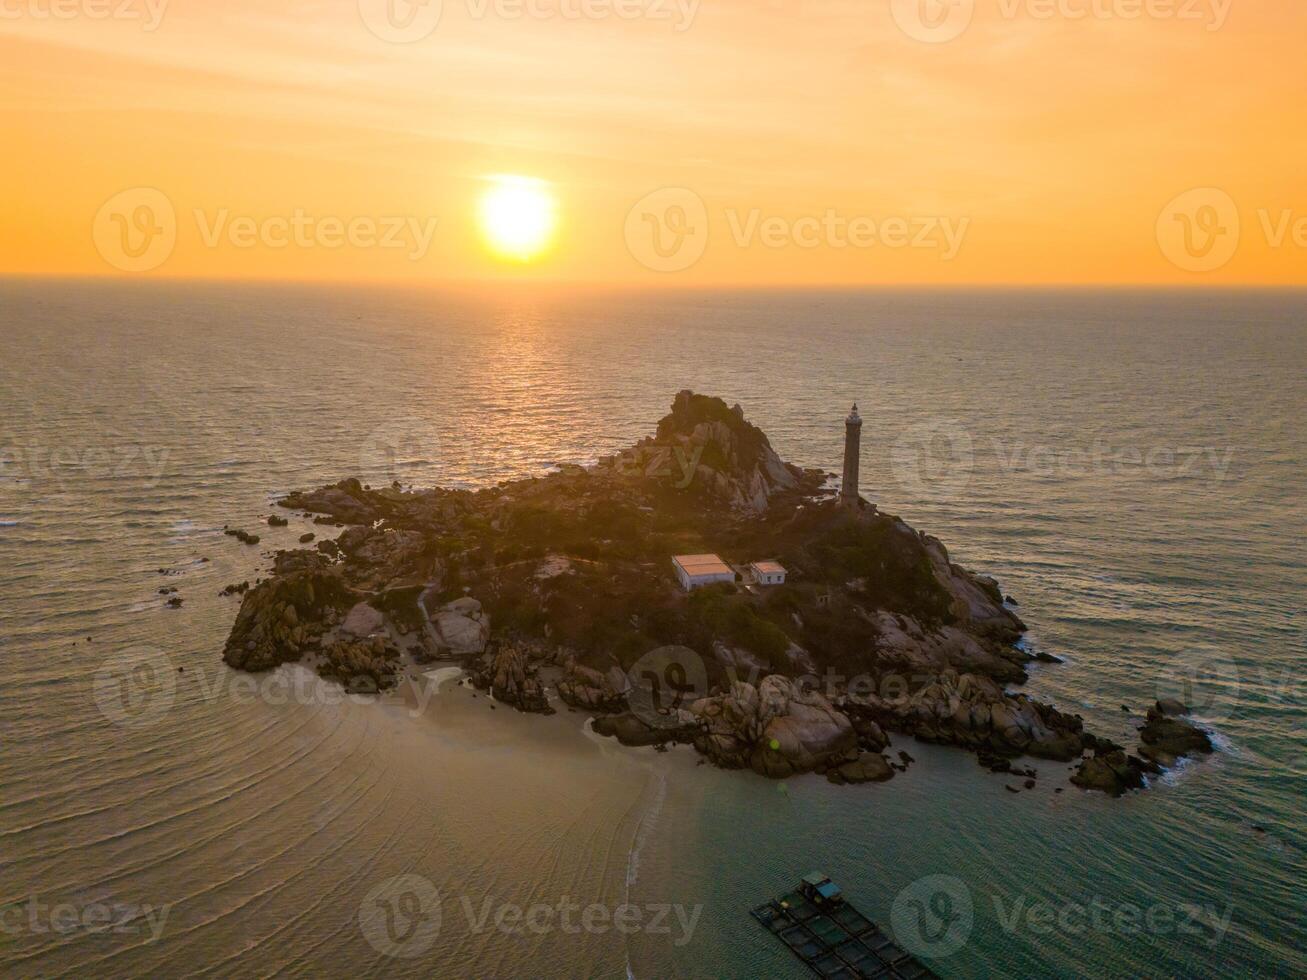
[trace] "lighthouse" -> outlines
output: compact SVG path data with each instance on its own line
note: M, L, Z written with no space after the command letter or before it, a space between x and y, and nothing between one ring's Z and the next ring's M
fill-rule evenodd
M841 503L846 506L856 508L859 504L859 494L858 490L859 478L860 445L862 421L855 402L846 421L845 443L841 497Z

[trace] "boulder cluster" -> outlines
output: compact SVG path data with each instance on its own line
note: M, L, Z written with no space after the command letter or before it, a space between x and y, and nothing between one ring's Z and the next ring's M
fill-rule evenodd
M1209 754L1214 750L1208 734L1180 717L1189 714L1189 707L1171 698L1156 702L1148 711L1145 725L1140 728L1141 743L1137 755L1127 754L1123 748L1113 745L1102 746L1092 757L1084 760L1071 779L1072 783L1083 788L1097 790L1118 796L1129 790L1144 787L1147 777L1172 767L1182 758L1196 754Z
M469 671L473 685L479 689L489 690L497 701L508 704L523 712L545 714L554 714L538 674L538 667L530 661L523 650L512 644L501 644L499 649L480 658Z
M246 593L223 653L223 660L233 668L254 672L269 670L280 664L298 660L303 652L316 644L329 624L329 615L348 602L351 592L336 569L307 568L263 581Z
M596 719L594 729L630 745L653 745L672 742L692 745L713 764L727 769L748 769L771 778L783 778L807 772L823 772L834 782L849 783L885 780L893 776L891 764L881 753L888 743L877 725L858 726L823 695L781 675L769 675L756 684L735 680L729 691L657 713L629 711Z
M1069 760L1079 757L1086 747L1096 746L1099 740L1083 731L1083 722L1079 715L1069 715L1025 695L1008 694L992 678L947 669L930 682L909 693L890 699L871 694L849 694L839 704L854 717L869 717L884 728L909 734L924 742L951 745L998 757L1030 756L1056 760Z

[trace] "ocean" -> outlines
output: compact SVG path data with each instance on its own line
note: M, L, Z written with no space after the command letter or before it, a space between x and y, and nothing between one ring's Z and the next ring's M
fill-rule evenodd
M1307 294L1299 292L722 291L642 293L0 280L0 666L0 971L7 976L326 976L805 977L805 967L747 915L814 868L829 872L867 915L912 933L913 949L942 977L1307 976L1304 694L1307 509ZM1063 764L1041 762L1037 789L1014 795L965 752L893 739L918 761L887 784L839 788L816 776L778 782L698 765L692 753L626 749L583 731L580 716L522 717L449 680L435 697L348 698L294 666L256 679L227 671L219 655L240 600L218 592L267 569L265 554L320 526L260 527L276 495L341 479L477 487L594 459L649 434L682 387L739 402L788 461L838 471L848 404L862 410L864 496L946 542L955 561L997 577L1030 628L1029 643L1066 661L1037 667L1024 690L1084 715L1089 728L1133 746L1142 709L1163 694L1185 695L1219 748L1117 801L1069 787ZM225 524L258 531L257 548L223 535Z

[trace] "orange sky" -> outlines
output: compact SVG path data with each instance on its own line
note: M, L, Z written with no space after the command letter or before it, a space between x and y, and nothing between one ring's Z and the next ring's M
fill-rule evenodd
M1307 112L1307 4L1253 0L973 0L801 0L430 0L387 23L384 0L0 0L0 274L452 281L504 277L621 284L1302 284L1307 282L1307 182L1301 179ZM477 201L496 173L542 179L557 210L557 238L535 262L504 261L484 246ZM412 13L416 31L435 8L441 16L430 33L404 44L382 38ZM134 19L102 19L97 12L122 6Z

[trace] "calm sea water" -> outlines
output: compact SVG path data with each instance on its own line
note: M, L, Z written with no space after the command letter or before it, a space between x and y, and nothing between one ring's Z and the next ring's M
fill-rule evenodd
M1305 975L1304 711L1307 440L1307 298L1302 294L733 293L570 296L501 292L493 297L336 288L0 282L0 599L3 724L0 758L0 966L7 975L805 976L802 966L753 924L746 911L819 866L883 924L895 921L895 896L947 899L945 919L917 918L920 953L944 976ZM219 653L239 601L216 593L267 566L259 553L291 545L308 524L268 530L254 550L221 535L223 524L254 527L279 492L345 477L476 486L593 458L645 436L684 386L737 401L794 463L836 468L849 401L863 408L865 495L947 542L956 560L996 576L1019 601L1034 643L1067 659L1037 670L1027 690L1084 714L1091 728L1133 744L1138 709L1191 675L1190 697L1221 749L1121 801L1066 789L1062 766L1042 762L1038 789L1013 796L964 753L896 741L919 761L888 785L838 789L815 777L777 783L697 766L692 755L629 751L579 732L579 717L521 718L447 684L434 702L349 703L291 667L254 683L224 670ZM419 875L437 892L389 931L361 912L397 875ZM561 919L567 905L633 906L637 932L613 929L606 912ZM514 909L551 908L514 932ZM174 586L186 605L170 611L157 590Z

